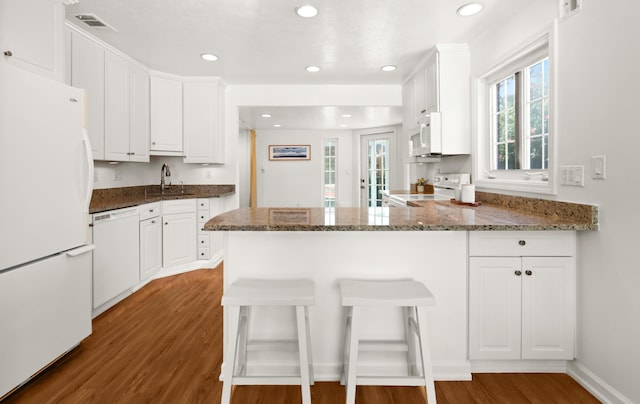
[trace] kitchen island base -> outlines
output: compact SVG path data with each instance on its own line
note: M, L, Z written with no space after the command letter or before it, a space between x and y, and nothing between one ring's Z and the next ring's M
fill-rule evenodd
M346 310L340 305L339 279L414 279L424 283L435 295L436 305L428 310L429 334L435 380L471 380L471 365L467 358L467 232L380 231L376 232L348 231L314 232L286 231L227 231L224 236L224 289L239 278L285 279L292 278L310 278L316 283L316 305L309 308L312 353L316 381L338 381L342 372L342 356L345 330ZM296 330L292 311L276 307L257 307L251 318L250 333L251 339L294 339ZM371 308L362 312L361 338L382 339L403 339L402 312L391 308ZM247 374L266 375L298 372L295 353L290 356L259 351L250 353L247 362ZM367 353L360 357L358 374L406 375L406 359L403 354ZM226 307L225 309L224 349L229 348Z

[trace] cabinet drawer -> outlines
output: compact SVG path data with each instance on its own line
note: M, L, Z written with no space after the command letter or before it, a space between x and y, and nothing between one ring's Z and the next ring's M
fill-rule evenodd
M142 221L151 218L160 216L160 209L161 205L159 201L154 203L145 204L139 206L140 221Z
M209 205L210 207L209 199L207 198L200 198L198 199L197 200L197 209L200 211L209 211Z
M210 249L208 248L199 248L198 251L198 259L201 260L206 260L210 259Z
M210 243L210 238L208 233L204 234L199 234L198 237L198 248L207 247L209 247Z
M534 232L512 231L497 231L473 232L469 232L469 256L575 256L575 232L571 231L544 231Z
M196 199L180 199L178 200L174 200L162 201L162 209L163 215L179 213L185 213L196 212Z

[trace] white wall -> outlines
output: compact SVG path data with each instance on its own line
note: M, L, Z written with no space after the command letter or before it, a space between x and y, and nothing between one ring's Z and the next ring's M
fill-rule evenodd
M258 206L267 207L322 207L323 179L323 160L322 139L337 139L338 147L337 206L342 207L352 206L353 180L351 173L352 141L352 132L348 130L325 131L317 130L258 130L256 136L257 181L258 189ZM303 161L269 161L268 146L278 144L307 144L311 146L311 159Z
M593 1L585 0L581 12L559 23L558 98L558 165L585 165L585 187L558 186L558 196L546 196L553 199L599 204L601 230L596 232L579 232L578 237L578 300L577 359L571 368L573 375L597 389L601 399L613 402L640 402L640 350L636 344L640 339L640 276L635 249L639 246L635 234L640 228L640 216L630 187L640 172L637 157L640 146L640 132L636 121L640 88L640 60L637 43L640 33L637 17L640 13L640 2L627 0ZM478 75L552 21L557 14L557 1L537 0L521 11L518 17L504 27L495 27L471 45L472 74ZM607 180L590 180L590 158L595 155L607 155Z

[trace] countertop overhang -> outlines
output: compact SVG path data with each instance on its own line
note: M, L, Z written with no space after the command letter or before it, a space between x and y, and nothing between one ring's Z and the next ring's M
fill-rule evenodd
M565 207L565 215L547 211L543 215L503 206L486 204L475 207L458 205L448 201L432 201L420 201L420 207L329 208L241 208L214 217L205 224L204 229L211 231L450 231L525 230L529 231L548 230L598 230L597 207L592 205L569 204L580 210L590 211L592 215L582 214L576 215Z

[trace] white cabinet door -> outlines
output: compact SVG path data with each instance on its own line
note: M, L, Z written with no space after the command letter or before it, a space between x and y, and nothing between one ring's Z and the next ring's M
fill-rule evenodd
M104 143L104 50L99 44L76 32L71 32L71 49L72 56L71 63L71 85L75 87L84 88L86 92L85 101L86 106L85 115L85 123L90 140L95 160L105 160Z
M415 100L414 81L410 78L403 87L402 91L403 103L403 130L407 136L414 131L417 127L417 122L414 111L415 109Z
M163 215L163 267L170 267L191 262L196 261L196 251L197 247L196 232L196 212L190 212L188 213L183 213L167 215Z
M526 359L569 360L574 358L575 302L575 261L573 257L470 257L469 264L469 359L497 360L506 359Z
M130 111L129 120L130 124L129 133L129 151L130 153L129 160L137 162L149 162L150 117L149 100L149 73L138 66L130 65Z
M414 103L414 119L417 123L426 112L425 85L425 70L421 68L416 73L413 77Z
M183 152L183 123L182 118L183 114L182 81L163 77L151 76L150 101L151 123L151 146L149 150L163 152Z
M222 90L217 82L205 81L183 82L183 130L184 139L185 163L222 163L221 159L224 154L223 149L223 129L221 123L223 116L223 101L220 94Z
M517 257L471 257L469 268L469 353L470 359L520 359L521 355L521 282L522 276L517 274L521 271L521 259Z
M575 299L575 260L571 257L524 257L522 268L522 359L561 359L570 360L574 358Z
M52 0L1 0L0 5L0 57L5 62L15 64L20 67L59 80L63 80L63 40L64 6L60 1Z
M160 270L162 266L162 229L160 216L154 218L145 220L140 222L140 280L142 281L147 279L152 275Z
M129 115L129 73L129 62L123 58L106 50L105 55L105 135L105 159L113 161L129 161L130 149L129 132L130 128Z
M471 150L470 123L470 62L469 51L467 45L439 45L437 55L437 71L433 74L436 78L435 89L437 110L441 113L442 123L442 146L443 154L469 154Z
M426 112L431 112L438 111L439 93L438 71L439 63L439 54L436 50L430 57L425 65L424 72L425 79L424 80L425 104Z

